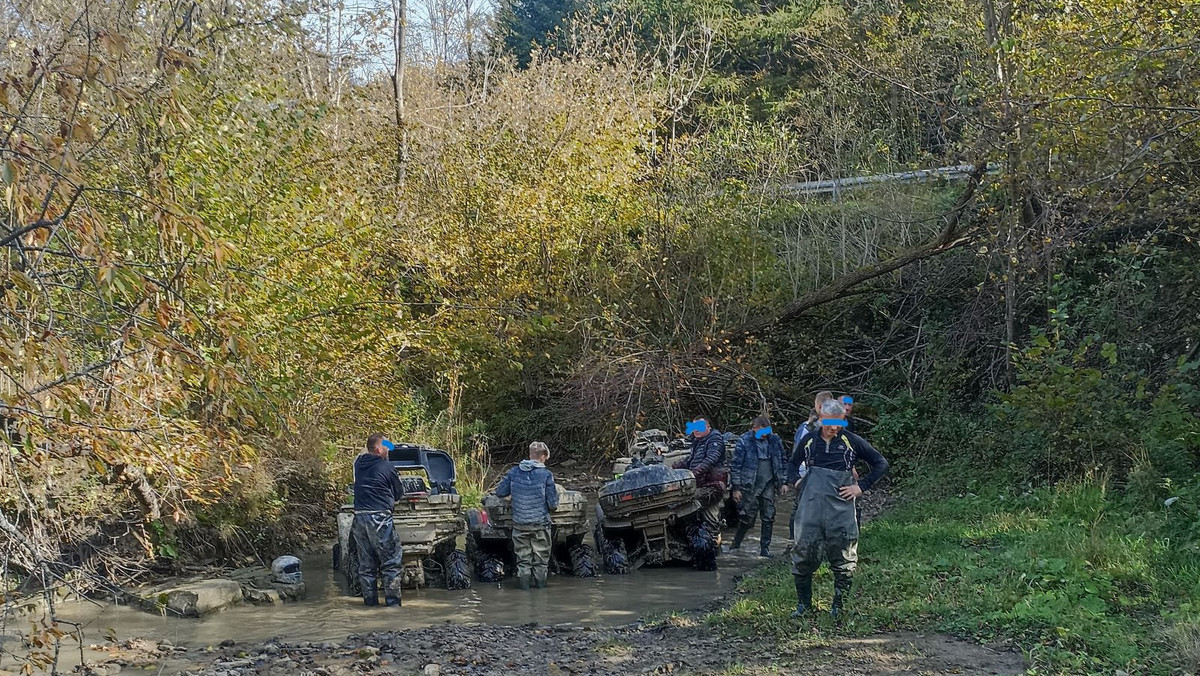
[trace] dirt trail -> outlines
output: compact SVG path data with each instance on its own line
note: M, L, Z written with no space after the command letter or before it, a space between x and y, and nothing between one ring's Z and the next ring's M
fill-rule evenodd
M576 626L543 627L447 626L348 637L345 642L324 644L273 642L252 646L230 644L216 651L171 649L137 655L148 648L145 642L114 653L117 657L82 673L113 675L112 664L147 668L169 654L168 670L204 676L337 676L409 674L460 676L546 675L628 676L632 674L806 674L866 676L927 676L949 674L964 676L1018 675L1025 671L1021 654L997 651L939 636L892 634L840 640L816 648L783 650L768 640L723 637L719 631L688 619L676 620L649 626L594 629Z

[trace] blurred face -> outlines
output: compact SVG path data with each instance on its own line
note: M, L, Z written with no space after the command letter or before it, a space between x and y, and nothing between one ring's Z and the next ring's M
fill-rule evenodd
M853 404L844 404L844 405L846 416L848 416L852 413Z
M382 441L375 444L371 452L374 455L382 458L387 459L388 455L388 451L383 445Z
M697 419L687 425L687 432L691 434L695 439L703 438L709 434L711 430L706 420L702 419Z

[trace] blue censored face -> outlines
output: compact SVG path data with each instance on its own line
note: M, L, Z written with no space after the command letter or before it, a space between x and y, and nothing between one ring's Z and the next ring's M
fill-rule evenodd
M707 421L702 420L686 423L685 432L687 434L705 433L708 429Z
M382 440L381 444L383 448L390 452L395 449L394 443L389 440Z
M767 427L756 430L755 435L756 439L761 439L772 433L772 427Z
M822 426L837 427L847 427L847 422L843 419L821 419L820 423Z
M844 404L851 405L855 402L852 397L848 395L846 395L841 398L841 402Z

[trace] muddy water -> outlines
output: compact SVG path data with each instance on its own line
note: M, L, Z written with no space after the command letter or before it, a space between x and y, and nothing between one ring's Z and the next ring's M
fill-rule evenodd
M721 553L717 572L698 572L686 567L644 568L627 575L609 575L586 579L552 575L547 590L518 591L510 580L502 585L478 584L466 591L406 590L403 608L364 608L360 599L343 595L326 550L303 556L307 598L299 602L270 607L239 606L199 619L161 617L123 606L76 603L60 606L60 616L82 624L89 643L98 640L111 629L119 638L142 637L192 647L215 645L229 639L244 643L280 637L293 641L331 642L343 640L348 634L434 626L442 623L465 624L481 623L505 625L572 623L598 627L630 623L647 616L700 607L732 591L735 579L760 562L757 537L748 537L742 552ZM787 535L786 520L777 520L774 553L782 553Z

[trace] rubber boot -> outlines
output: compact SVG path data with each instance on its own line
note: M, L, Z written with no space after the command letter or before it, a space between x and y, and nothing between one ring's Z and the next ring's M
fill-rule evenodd
M527 575L517 575L516 582L518 589L525 590L529 590L531 586L531 576Z
M532 581L532 587L536 589L542 589L546 588L547 584L547 580L545 576L539 577L535 575Z
M388 596L385 602L387 607L402 607L402 598L399 596Z
M371 607L378 606L379 602L377 586L373 585L369 588L364 584L362 587L362 594L365 606Z
M796 609L791 616L793 618L798 618L804 615L812 605L812 575L793 575L798 600Z
M847 577L840 577L835 579L834 594L831 606L831 615L835 620L839 619L842 614L845 604L848 599L852 582L851 578Z
M760 556L766 558L771 558L769 551L770 544L772 539L773 521L764 521L761 523L760 538Z
M748 523L740 520L731 547L732 550L739 550L743 540L753 523Z

